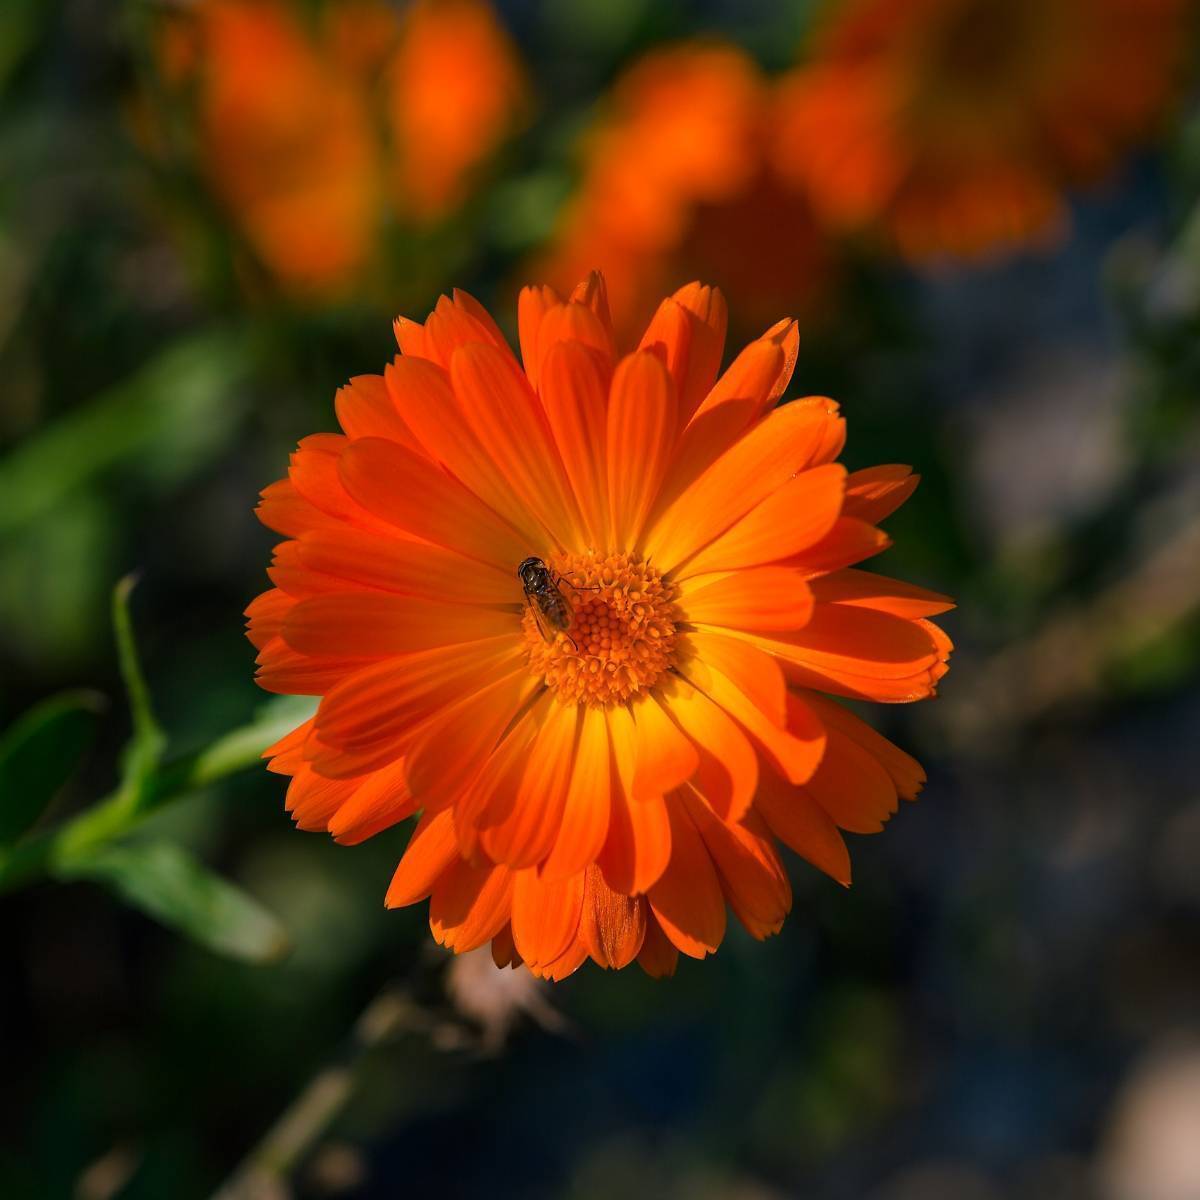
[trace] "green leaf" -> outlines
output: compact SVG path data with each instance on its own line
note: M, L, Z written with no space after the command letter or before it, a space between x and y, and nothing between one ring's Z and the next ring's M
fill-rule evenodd
M186 786L190 788L201 787L260 761L265 750L312 717L316 710L317 700L313 697L280 695L259 707L252 722L225 735L198 753L187 763Z
M137 581L135 576L127 576L119 582L114 590L112 614L120 671L125 684L131 712L133 731L122 757L122 791L135 808L145 793L166 748L166 738L153 713L151 698L140 663L129 608L130 595Z
M73 691L54 696L29 709L0 736L0 846L11 845L32 826L73 772L92 739L97 714L104 708L104 697L89 691Z
M252 896L209 870L180 847L163 841L110 846L55 868L58 878L88 879L105 885L127 902L167 926L224 956L255 962L275 961L288 951L290 943L282 924Z

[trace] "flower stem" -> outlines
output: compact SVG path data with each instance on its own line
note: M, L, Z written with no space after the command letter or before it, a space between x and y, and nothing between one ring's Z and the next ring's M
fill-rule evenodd
M27 838L10 849L0 851L0 894L11 892L46 875L52 875L96 849L128 833L153 812L260 762L263 751L296 722L293 714L281 717L274 714L228 733L206 748L163 764L144 781L140 794L123 785L80 813L53 828Z

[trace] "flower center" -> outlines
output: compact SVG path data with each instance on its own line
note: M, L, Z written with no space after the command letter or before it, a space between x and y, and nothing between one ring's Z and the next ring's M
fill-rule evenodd
M542 600L535 594L523 617L523 631L530 671L555 690L563 701L600 706L616 705L651 687L673 663L677 622L682 618L674 602L674 589L653 566L623 554L587 553L555 555L546 560L557 595ZM559 596L568 610L567 628L561 629L562 611L556 603Z

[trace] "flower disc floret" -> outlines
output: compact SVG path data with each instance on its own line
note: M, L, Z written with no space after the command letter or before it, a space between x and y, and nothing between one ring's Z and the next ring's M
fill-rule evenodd
M546 561L572 614L568 631L553 630L530 605L522 622L530 671L554 691L562 702L604 707L625 702L653 687L674 662L679 615L674 589L651 563L619 553L603 555L592 552L581 554L558 554Z

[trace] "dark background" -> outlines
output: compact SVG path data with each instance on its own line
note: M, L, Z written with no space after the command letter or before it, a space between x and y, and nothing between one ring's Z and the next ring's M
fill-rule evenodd
M211 1193L320 1068L356 1054L348 1033L361 1010L392 981L410 988L425 1018L359 1059L353 1097L290 1175L297 1196L805 1198L809 1200L1193 1200L1200 1195L1200 618L1199 218L1200 122L1185 101L1165 132L1100 189L1072 198L1073 232L1062 246L976 266L914 270L851 258L835 310L805 343L791 392L835 395L849 418L848 465L911 461L925 483L889 526L897 542L878 568L958 597L945 623L959 649L937 702L871 718L922 759L931 781L880 837L853 839L856 884L848 893L794 860L795 907L781 935L759 945L735 929L716 957L663 982L588 968L549 990L473 962L448 982L420 910L384 913L381 899L408 832L398 827L353 850L290 827L280 779L254 769L153 816L152 833L184 844L283 919L294 950L275 965L234 962L188 942L90 884L40 883L0 899L0 1196L188 1197ZM132 609L158 714L177 752L204 745L260 707L240 611L261 588L272 537L250 516L258 488L280 475L296 438L333 427L332 392L348 375L380 370L393 353L392 315L421 316L441 288L468 287L512 330L516 255L500 220L505 190L562 165L564 139L624 63L659 40L712 31L740 41L772 69L790 60L809 5L513 2L502 10L528 64L537 111L463 221L452 275L429 269L395 298L309 307L245 294L227 273L192 274L161 206L166 181L129 132L148 8L89 0L7 0L0 8L0 716L9 719L56 690L86 686L110 698L91 750L47 820L69 814L110 790L128 724L108 621L110 589L129 570L141 571Z

